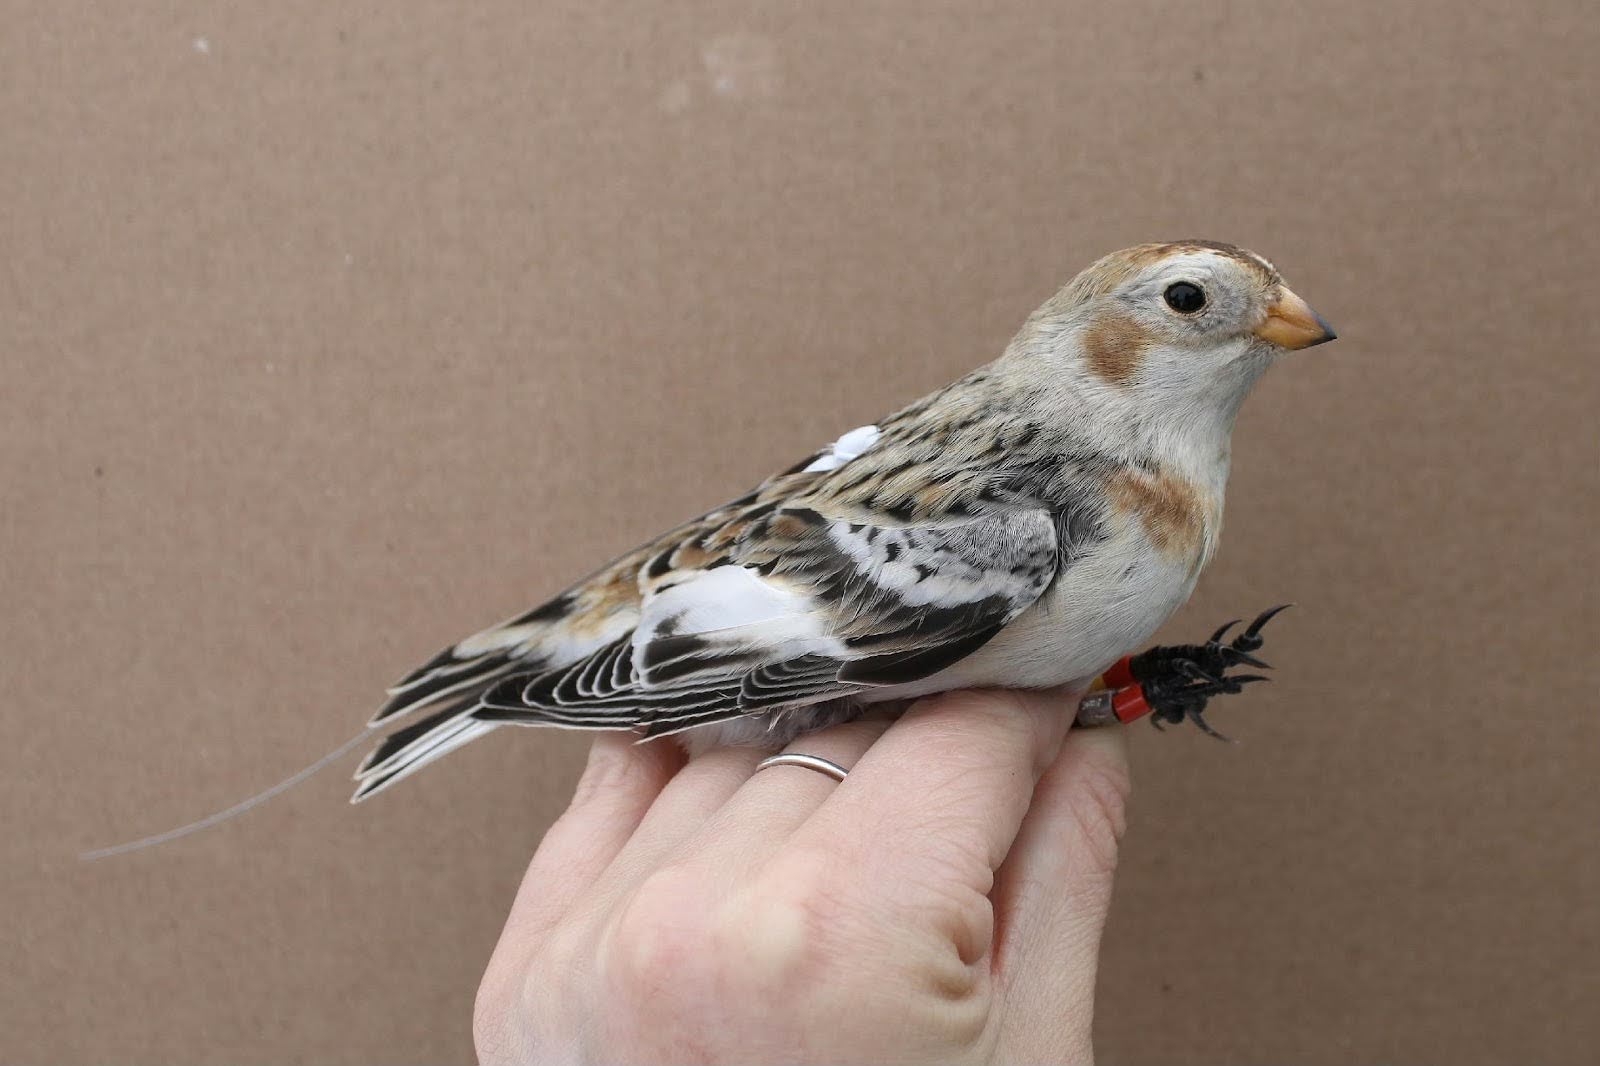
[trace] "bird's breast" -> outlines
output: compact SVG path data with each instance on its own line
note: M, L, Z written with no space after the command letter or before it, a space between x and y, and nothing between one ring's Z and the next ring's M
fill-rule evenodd
M1197 575L1214 552L1221 524L1221 500L1189 479L1167 470L1148 471L1126 466L1107 480L1107 496L1113 515L1123 522L1136 524L1153 550L1169 562L1193 571Z

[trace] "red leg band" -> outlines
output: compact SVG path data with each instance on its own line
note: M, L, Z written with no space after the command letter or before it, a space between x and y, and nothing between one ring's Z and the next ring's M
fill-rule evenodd
M1125 724L1150 714L1152 710L1146 700L1142 686L1136 683L1117 689L1113 696L1113 711L1117 719Z
M1102 676L1102 683L1109 689L1120 689L1136 683L1131 671L1131 656L1125 656L1106 671Z

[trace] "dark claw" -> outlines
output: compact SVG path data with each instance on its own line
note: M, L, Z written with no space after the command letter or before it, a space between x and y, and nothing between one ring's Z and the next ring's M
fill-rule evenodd
M1208 724L1204 718L1202 711L1196 710L1189 713L1187 717L1205 734L1224 742L1232 742L1231 738L1217 731Z
M1224 624L1215 631L1207 641L1207 645L1220 645L1223 637L1235 626L1241 623L1242 619L1235 619Z
M1238 663L1242 663L1260 669L1272 669L1270 664L1252 655L1237 649L1230 649L1231 657Z
M1263 641L1259 634L1263 627L1282 611L1291 607L1293 603L1280 605L1265 611L1256 618L1244 632L1233 643L1234 650L1245 652L1253 652L1262 646Z

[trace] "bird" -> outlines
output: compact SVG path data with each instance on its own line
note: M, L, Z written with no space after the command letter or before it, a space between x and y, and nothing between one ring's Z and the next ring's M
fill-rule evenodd
M1092 263L1031 314L997 359L873 424L851 430L743 495L628 552L537 607L448 646L392 686L368 729L395 726L356 769L353 802L365 800L468 743L506 725L632 731L643 740L671 737L693 752L725 743L781 747L803 733L934 692L977 687L1040 689L1092 683L1143 645L1191 593L1218 546L1235 416L1258 378L1283 355L1333 340L1337 335L1264 257L1231 244L1180 239L1123 249ZM1230 646L1219 631L1201 648L1131 662L1165 669L1164 692L1190 685L1199 698L1170 702L1156 719L1182 720L1213 691L1238 691L1219 670L1253 658L1268 611Z

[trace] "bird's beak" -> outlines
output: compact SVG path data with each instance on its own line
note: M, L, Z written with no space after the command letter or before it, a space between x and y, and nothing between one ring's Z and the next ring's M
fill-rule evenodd
M1336 339L1336 333L1302 298L1286 287L1280 287L1279 298L1268 308L1266 319L1253 331L1256 336L1284 349L1299 350Z

